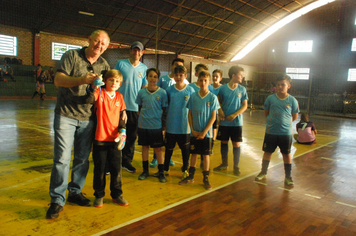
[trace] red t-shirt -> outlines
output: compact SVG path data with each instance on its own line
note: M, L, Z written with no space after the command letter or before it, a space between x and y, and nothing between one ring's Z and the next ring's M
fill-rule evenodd
M115 96L111 97L107 93L105 89L101 89L101 94L99 89L97 89L94 94L95 96L95 107L97 119L97 124L95 136L95 140L100 141L114 142L118 135L118 129L120 118L120 111L125 110L126 108L122 94L118 92L115 92Z

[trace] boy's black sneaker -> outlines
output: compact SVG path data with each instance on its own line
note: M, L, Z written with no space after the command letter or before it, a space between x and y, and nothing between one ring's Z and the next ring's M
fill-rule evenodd
M122 169L123 169L131 173L136 173L136 168L131 165L133 164L130 163L128 163L124 165L123 164Z
M234 175L239 176L241 173L239 169L239 167L234 167Z
M83 193L80 193L76 195L68 196L68 197L67 201L81 206L90 206L91 204L90 200L85 197L84 197Z
M51 203L49 208L46 214L46 218L49 219L53 219L58 218L59 214L59 212L63 211L63 207L60 205L56 203Z

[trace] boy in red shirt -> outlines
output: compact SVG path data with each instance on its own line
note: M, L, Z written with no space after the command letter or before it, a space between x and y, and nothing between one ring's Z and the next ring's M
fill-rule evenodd
M121 167L122 157L122 149L126 140L126 125L123 119L126 108L122 94L115 90L118 90L123 80L123 75L117 70L113 69L106 72L103 79L106 84L94 92L95 100L94 104L97 123L95 135L95 139L93 143L94 179L93 184L95 199L94 206L101 208L103 205L103 199L105 195L106 176L106 171L105 166L108 161L111 178L110 186L112 201L122 206L126 206L130 204L122 197ZM103 84L99 79L96 79L93 86L97 87Z

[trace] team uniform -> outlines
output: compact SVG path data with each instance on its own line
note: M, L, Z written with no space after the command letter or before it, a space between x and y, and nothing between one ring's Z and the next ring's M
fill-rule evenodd
M273 94L268 96L264 104L264 109L269 111L267 118L265 137L263 145L263 151L270 153L274 152L276 147L279 146L282 154L289 154L292 142L292 113L299 113L299 109L298 102L293 96L289 95L283 99L278 98L277 94Z
M197 86L195 82L188 84L188 86L191 86L195 91L196 92L200 91L200 87L198 85Z
M301 144L313 144L315 141L315 136L313 132L314 130L315 132L316 128L313 122L309 121L305 122L300 122L296 125L296 129L298 133L297 142Z
M248 99L246 88L239 84L235 89L230 89L229 84L226 84L219 87L221 87L218 94L222 109L225 115L225 118L234 113L242 107L244 101ZM217 139L219 140L228 141L231 136L231 141L238 142L242 142L242 136L243 114L238 115L233 121L220 120L220 124Z
M164 75L166 76L162 76L157 83L157 87L158 86L164 89L165 90L167 90L167 88L177 83L175 81L173 78L169 77L169 75ZM189 82L185 79L184 78L184 83L187 84L189 84Z
M115 140L118 137L120 129L126 127L119 127L120 119L120 112L126 109L123 97L121 93L117 92L112 96L107 93L105 89L97 89L94 93L95 99L94 110L96 114L97 122L95 135L95 139L93 145L94 176L93 185L95 197L100 198L105 197L105 184L106 186L105 169L106 163L108 163L111 177L110 187L112 199L117 198L122 195L121 167L122 155Z
M218 94L222 86L221 84L218 88L214 88L213 85L210 84L208 87L209 91L213 93L214 95L218 96ZM217 129L218 125L218 114L217 112L217 117L214 123L213 124L213 129Z
M137 106L142 106L139 116L138 123L138 133L139 139L138 141L139 145L147 146L149 145L154 148L157 148L163 146L163 142L162 127L161 119L162 113L164 108L168 106L168 100L166 91L164 89L160 88L153 92L150 92L147 87L140 90L136 99Z
M217 111L220 107L218 100L216 96L210 92L206 96L202 97L200 96L199 92L191 94L191 99L189 100L187 105L188 109L192 111L193 125L193 129L198 132L202 132L207 125L211 117L212 111ZM192 154L210 155L212 152L211 145L212 147L212 136L213 138L212 130L211 126L203 140L196 140L196 138L191 135L191 146L190 150Z
M123 95L124 99L127 109L127 125L126 123L127 135L126 144L122 152L122 163L125 168L131 172L135 172L135 170L130 163L132 162L134 154L135 144L137 133L138 110L138 106L135 101L139 92L143 85L147 85L148 83L146 77L147 66L140 62L137 66L133 66L129 60L130 59L122 59L117 62L115 68L121 72L123 76L123 80L122 84L119 89L119 92Z
M187 85L184 89L178 90L174 85L167 88L168 103L169 103L167 114L166 137L166 143L165 166L165 171L169 171L169 164L176 142L178 144L182 152L183 162L182 172L186 171L188 167L189 157L190 133L190 129L188 121L188 111L187 104L191 96L195 92L193 88Z

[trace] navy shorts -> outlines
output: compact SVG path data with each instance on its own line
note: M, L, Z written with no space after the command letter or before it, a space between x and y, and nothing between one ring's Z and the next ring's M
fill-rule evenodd
M174 148L177 142L178 144L180 149L182 149L186 146L188 146L189 148L190 142L190 134L176 134L166 133L165 140L166 145L166 149L174 149Z
M144 146L149 146L153 148L158 148L163 146L163 138L162 129L144 129L138 128L138 144Z
M210 155L212 154L212 138L208 138L206 137L203 139L199 139L198 141L195 137L191 137L190 142L190 152L191 154Z
M264 152L273 153L277 147L278 146L279 147L282 154L289 154L291 150L292 140L292 135L279 135L265 134L263 145L263 147L262 149Z
M219 126L218 134L217 135L217 139L223 141L227 141L231 138L232 141L235 142L242 142L242 126Z

